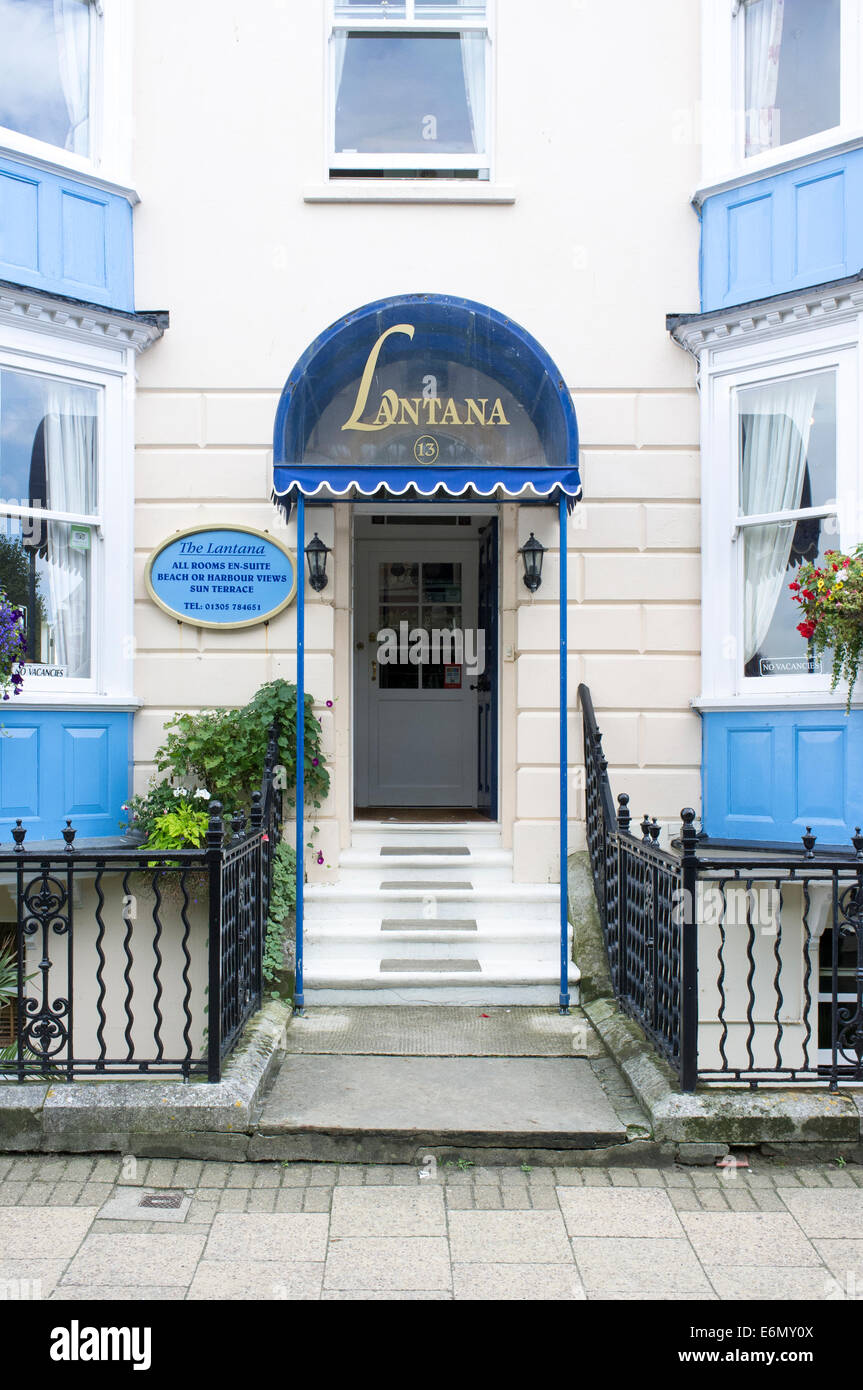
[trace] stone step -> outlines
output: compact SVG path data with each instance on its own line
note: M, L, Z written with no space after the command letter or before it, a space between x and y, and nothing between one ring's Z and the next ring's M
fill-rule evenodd
M446 1057L288 1054L261 1113L255 1156L282 1160L422 1163L429 1151L474 1148L490 1153L597 1150L627 1144L627 1130L586 1059L577 1057Z
M343 1008L318 1007L292 1019L285 1044L289 1053L440 1057L444 1056L513 1057L519 1056L604 1057L604 1047L585 1014L575 1006L569 1015L561 1016L556 1006L546 1008L494 1006L481 1010L471 1007L448 1007L419 1010L397 1004L385 1007Z

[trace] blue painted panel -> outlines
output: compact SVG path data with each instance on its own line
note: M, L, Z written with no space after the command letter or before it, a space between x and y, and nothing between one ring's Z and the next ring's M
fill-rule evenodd
M806 273L817 274L819 279L827 280L844 264L845 246L845 172L838 172L808 180L795 186L795 224L797 241L794 271L795 275Z
M32 724L11 729L4 720L0 750L0 804L9 808L8 814L23 818L36 816L39 796L40 747L39 728Z
M797 842L808 824L823 844L847 844L855 826L863 823L863 710L853 710L849 716L827 710L784 710L773 712L703 712L703 825L714 838Z
M91 287L95 285L105 286L107 250L107 207L104 201L78 195L64 189L61 198L63 267L63 278Z
M730 205L727 210L728 268L728 291L732 293L740 283L753 279L761 284L770 284L772 276L772 254L773 244L772 229L773 201L770 196L759 195Z
M768 175L706 198L701 209L701 254L702 310L708 311L810 286L858 272L863 264L863 148L778 174Z
M3 710L0 716L0 838L9 841L11 824L20 816L28 830L28 839L57 838L66 819L70 817L81 838L120 834L121 808L130 791L132 715L124 712Z
M64 800L72 816L100 814L106 815L110 813L109 746L110 729L103 724L86 727L65 724L63 728L63 755L62 762L65 781Z
M773 731L768 727L760 729L740 729L730 728L727 732L728 795L728 812L730 817L766 820L770 817L773 798L773 770L774 766Z
M53 174L18 161L0 158L0 278L118 309L134 309L132 208L126 198L91 186L84 178Z
M0 253L9 264L24 270L32 271L38 269L38 183L33 179L16 177L0 169Z
M838 832L844 831L848 811L846 791L847 731L845 727L794 727L796 817L798 828L801 834L813 816L825 827L830 823L834 824Z

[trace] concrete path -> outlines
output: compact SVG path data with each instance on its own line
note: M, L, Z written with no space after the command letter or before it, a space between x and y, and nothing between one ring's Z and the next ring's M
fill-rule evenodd
M56 1157L0 1158L0 1298L174 1300L413 1299L502 1300L752 1299L859 1300L863 1295L863 1167L795 1169L764 1163L748 1175L726 1176L714 1169L494 1168L425 1165L386 1167Z

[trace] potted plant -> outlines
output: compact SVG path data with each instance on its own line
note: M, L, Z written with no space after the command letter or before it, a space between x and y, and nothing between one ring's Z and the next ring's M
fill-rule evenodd
M798 580L788 585L802 612L802 619L797 629L808 642L810 655L823 651L832 651L832 674L831 689L835 690L840 680L844 678L848 685L846 713L850 711L852 693L857 680L863 642L863 545L850 554L827 550L822 565L810 563L801 565Z

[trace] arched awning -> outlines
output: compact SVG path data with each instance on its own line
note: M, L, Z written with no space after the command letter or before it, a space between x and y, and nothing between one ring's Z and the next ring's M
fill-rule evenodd
M495 310L469 300L430 294L413 294L371 303L335 322L313 342L296 365L281 394L274 429L274 498L288 511L292 497L413 497L516 498L556 502L565 494L570 508L580 495L577 418L565 381L546 352L528 332Z

